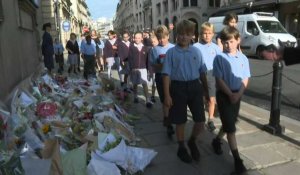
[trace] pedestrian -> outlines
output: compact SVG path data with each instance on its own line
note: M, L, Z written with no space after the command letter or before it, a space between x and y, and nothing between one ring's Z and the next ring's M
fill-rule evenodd
M131 44L130 39L131 38L129 32L127 32L127 31L123 33L122 38L122 43L119 44L118 53L119 58L120 56L121 66L122 71L119 73L124 74L124 78L121 83L121 85L124 90L125 91L129 92L128 85L128 81L130 70L129 71L128 56L129 48Z
M222 137L227 133L227 140L229 144L230 149L234 158L235 170L238 175L246 171L245 167L242 160L239 155L235 133L236 129L235 123L237 122L239 111L241 98L248 84L248 80L250 76L250 72L249 63L247 57L237 49L240 42L240 35L238 30L234 27L226 27L221 31L220 36L223 46L223 53L217 55L214 61L213 66L213 74L216 79L216 88L217 86L216 98L220 115L220 118L222 123L222 127L219 132L215 139L213 139L212 144L214 150L216 154L222 154L221 141Z
M66 49L68 52L68 62L70 65L69 70L68 68L68 73L74 72L74 74L77 74L76 67L78 64L79 50L79 46L76 40L76 35L75 33L71 33L70 35L70 39L68 41L66 45Z
M169 32L166 26L162 25L159 25L155 30L155 36L156 36L159 43L157 46L153 47L152 51L151 49L150 60L151 64L155 73L155 81L158 93L161 103L162 103L163 115L163 125L168 128L167 129L167 133L170 138L174 133L174 131L169 119L168 114L169 116L169 108L165 105L164 104L163 105L164 101L163 78L162 71L163 64L166 57L166 54L168 50L174 47L174 45L170 43L169 42Z
M91 36L96 46L96 63L97 63L96 65L98 69L99 73L100 72L104 70L103 67L101 59L102 59L102 49L104 48L104 44L102 40L100 39L101 35L99 33L98 35L96 30L92 30L92 36Z
M96 46L93 42L92 44L92 39L90 35L87 35L85 39L85 42L82 43L81 48L81 56L84 62L84 74L83 74L85 79L88 79L89 76L94 76L95 78L96 74L95 68L96 62Z
M117 70L119 76L119 80L122 81L122 76L120 72L121 70L120 62L120 58L118 56L118 45L122 42L121 39L117 38L117 35L115 31L111 30L109 31L108 32L108 38L109 38L105 43L105 45L103 51L103 57L105 60L107 64L108 74L108 78L111 78L111 70L113 69Z
M182 161L186 163L191 163L193 158L196 162L200 160L200 154L196 144L197 137L204 131L205 117L203 99L203 92L208 99L207 93L206 68L200 50L190 44L195 31L195 23L188 20L183 20L178 23L176 28L177 38L177 45L167 51L162 71L163 77L164 99L164 103L169 110L169 117L172 123L176 125L176 134L178 142L178 148L177 155L180 159ZM188 152L185 145L185 124L187 121L187 106L190 110L194 121L194 124L191 135L188 141L188 145L191 155ZM200 83L199 79L201 80L202 84Z
M152 103L156 103L155 96L156 89L155 76L154 68L151 66L153 65L149 66L148 73L148 80L151 84L151 96L150 98ZM152 45L152 47L149 52L149 57L150 63L151 65L151 53L154 48L155 47L159 44L158 40L156 36L153 31L153 33L151 33L150 38Z
M238 20L238 16L234 13L230 13L226 15L223 21L223 25L233 27L237 27ZM219 46L222 52L223 49L223 45L220 38L220 33L218 33L216 37L216 41L218 46ZM241 46L238 46L239 50L241 50L240 47Z
M133 86L134 96L134 103L138 103L139 101L137 94L137 89L139 84L142 84L144 92L144 94L146 102L146 107L151 109L152 105L152 104L149 97L148 92L147 70L149 66L148 55L149 51L149 47L144 46L142 42L143 38L142 37L142 32L136 32L134 35L134 44L131 45L129 49L128 58L129 67L130 71L130 78L132 82Z
M44 35L43 33L42 49L42 53L44 57L44 65L47 69L49 74L51 71L54 67L54 62L53 58L54 54L53 40L51 35L50 33L51 29L51 25L50 23L46 23L43 25Z
M55 60L58 65L58 73L61 74L62 74L62 73L64 70L64 49L63 45L59 42L58 38L55 38L54 49L55 56Z
M298 64L300 63L300 48L298 47L299 48L282 47L278 49L273 45L269 45L263 49L262 54L261 56L265 59L269 60L278 61L284 60L284 61L287 66L291 65Z
M194 44L194 46L198 48L202 54L207 70L207 78L209 94L209 101L207 101L208 113L208 120L207 124L208 128L211 132L215 130L216 128L213 121L214 119L214 114L216 102L215 95L216 91L215 84L215 78L213 75L213 63L215 58L217 54L221 53L219 46L212 42L212 41L214 34L214 25L208 22L206 22L201 25L200 32L200 42Z
M150 34L148 30L144 30L143 33L143 45L147 47L151 47L150 48L152 47L152 43L150 38Z

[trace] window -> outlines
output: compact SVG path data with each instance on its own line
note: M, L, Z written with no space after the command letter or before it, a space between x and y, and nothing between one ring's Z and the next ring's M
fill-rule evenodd
M168 12L168 1L164 1L163 3L164 7L164 12Z
M156 5L157 9L157 14L160 15L161 15L161 4L159 3Z
M172 0L172 11L175 11L176 9L176 4L175 0Z
M191 0L191 6L198 6L198 0Z
M250 21L248 21L247 24L247 32L253 34L251 35L256 35L254 36L258 35L259 30L258 29L255 23L256 22Z
M3 0L0 0L0 21L3 21L4 17L3 14L2 1Z
M183 0L183 7L188 7L189 5L189 0Z
M213 8L220 7L221 3L221 0L209 0L209 7L215 7Z

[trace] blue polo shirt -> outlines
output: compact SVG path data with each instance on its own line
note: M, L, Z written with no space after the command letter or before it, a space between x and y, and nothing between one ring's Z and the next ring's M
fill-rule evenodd
M153 47L153 48L150 53L150 63L153 64L163 64L164 62L164 60L166 56L166 52L171 48L175 46L174 44L169 43L165 46L160 46L160 45Z
M83 42L81 42L81 53L85 55L95 55L96 53L96 47L95 42L91 42L91 43L89 46L86 41Z
M250 71L248 58L245 55L238 51L236 55L234 56L230 55L227 53L221 53L218 55L216 57L213 64L214 69L213 70L213 75L218 78L222 79L226 84L232 91L238 91L241 87L242 83L242 79L243 80L250 77Z
M217 55L217 54L221 53L221 48L220 50L219 46L212 42L210 43L195 43L194 46L199 49L202 54L204 62L208 71L213 69L213 64L214 60Z
M194 80L199 78L201 73L203 73L207 70L202 57L200 50L195 47L191 45L188 48L184 49L177 45L176 46L172 48L167 51L165 61L164 61L162 73L167 75L169 76L171 80L184 81L189 81Z
M56 44L55 42L54 47L54 53L57 55L63 54L64 48L61 43Z

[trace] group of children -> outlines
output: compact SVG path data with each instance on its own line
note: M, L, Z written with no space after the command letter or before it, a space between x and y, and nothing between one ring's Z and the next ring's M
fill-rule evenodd
M135 103L139 103L137 88L139 84L142 84L146 101L146 106L150 108L155 100L155 87L157 89L162 106L163 124L167 129L168 137L176 133L178 144L177 156L184 162L189 163L193 160L200 161L200 154L197 146L196 141L205 128L204 98L207 101L208 119L207 126L210 131L215 130L214 119L214 114L216 103L219 111L222 126L218 134L212 142L212 146L216 154L222 154L222 149L221 145L223 136L227 133L227 138L234 161L236 173L240 174L246 171L245 167L242 160L239 155L235 134L236 130L235 124L238 116L241 98L248 84L248 80L250 77L250 71L248 59L241 51L239 46L241 38L238 29L235 27L238 20L236 15L231 14L225 17L224 23L226 26L217 36L217 41L218 45L212 42L214 34L214 26L207 22L202 24L200 30L200 41L193 44L191 43L195 30L195 24L188 20L183 20L176 25L176 45L169 43L169 31L167 27L163 25L159 25L150 36L146 35L141 32L136 32L131 41L129 32L123 33L123 40L117 37L117 34L113 31L108 32L109 39L103 44L103 58L107 64L108 74L110 78L112 69L117 70L121 84L127 90L130 79L133 86L134 98ZM96 53L96 47L91 41L91 36L87 35L85 43L81 44L80 50L85 63L85 75L94 73ZM185 144L185 124L187 121L187 106L191 112L194 123L191 135L187 142L187 148ZM70 63L76 62L72 58L72 54L77 52L78 50L71 47L73 43L71 35L71 43L65 48L69 51ZM152 86L152 97L148 93L148 83L151 78L153 79ZM54 51L59 61L62 50L58 48ZM175 132L172 124L176 125ZM74 72L76 67L71 67Z
M163 123L167 128L167 132L170 137L174 132L172 124L176 125L176 135L178 143L178 147L177 156L184 162L189 163L193 160L200 161L200 154L196 142L197 139L204 130L205 126L204 97L208 103L208 127L212 132L215 128L213 121L216 103L217 104L222 125L218 134L212 142L212 146L216 154L222 154L221 140L226 133L227 138L234 161L236 174L241 174L246 171L245 167L238 151L235 134L236 130L235 124L238 116L241 98L248 84L248 80L250 77L250 71L248 59L241 51L239 45L241 41L239 31L235 27L237 20L237 16L232 14L232 18L225 18L224 24L228 25L219 34L217 40L221 40L222 48L212 42L214 34L214 26L207 22L201 24L200 41L194 44L190 44L195 31L195 24L188 20L183 20L177 24L176 29L177 36L176 41L176 45L169 43L169 33L167 28L162 25L158 26L154 31L155 36L151 36L154 45L157 39L158 43L148 50L142 43L142 33L138 32L134 34L134 43L129 45L127 59L129 67L130 77L134 85L135 93L136 98L136 88L139 83L143 84L146 99L148 102L147 75L147 70L156 73L154 77L160 100L162 104L163 118ZM185 124L187 121L187 106L190 110L194 123L191 135L187 143L187 148L185 144Z

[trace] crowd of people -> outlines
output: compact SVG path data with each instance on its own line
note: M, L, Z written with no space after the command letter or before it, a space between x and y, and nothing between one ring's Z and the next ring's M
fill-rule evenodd
M108 78L111 78L111 70L117 71L123 91L133 92L134 103L139 103L138 92L138 86L142 85L147 108L151 108L155 101L155 91L157 90L161 104L163 124L169 137L176 133L178 144L177 156L184 162L189 163L200 160L200 155L196 141L205 128L205 105L208 112L208 120L206 124L208 130L212 132L216 129L214 124L215 108L217 106L222 124L218 134L212 141L212 146L216 154L222 154L222 139L226 133L228 143L234 159L235 169L236 174L244 173L246 169L239 155L235 133L241 98L247 86L250 75L249 61L240 48L240 35L236 25L239 18L234 14L228 14L224 20L224 29L216 37L216 43L212 42L215 34L214 27L211 23L205 22L201 25L199 40L196 43L193 39L195 31L195 24L188 20L181 20L176 27L176 44L169 43L169 29L163 25L159 25L152 31L135 32L132 36L129 32L124 32L120 38L115 31L109 31L107 40L102 40L100 35L95 31L81 35L81 40L77 43L76 36L73 32L65 47L68 52L68 73L77 74L80 70L80 57L84 63L83 75L86 79L90 76L96 76L96 72L107 71ZM45 66L50 72L54 68L53 55L58 66L58 73L63 73L64 69L63 53L65 49L56 38L53 47L49 24L44 24L43 29L45 30L42 48ZM294 51L273 50L266 48L262 55L267 59L282 59L282 55L287 54ZM185 124L187 120L187 106L191 112L194 123L191 135L187 142L187 148L185 142ZM148 91L149 84L153 88L150 95Z

